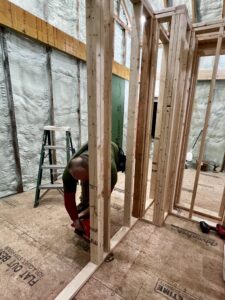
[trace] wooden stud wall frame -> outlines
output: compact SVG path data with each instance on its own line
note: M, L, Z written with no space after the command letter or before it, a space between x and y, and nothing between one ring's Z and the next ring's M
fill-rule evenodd
M166 43L162 40L164 51L164 64L161 75L162 83L160 87L159 108L156 126L156 132L153 165L153 170L151 186L154 196L154 210L153 223L156 225L162 225L169 210L170 202L168 195L173 198L174 192L174 178L175 168L177 160L177 149L179 149L183 118L183 112L185 105L179 99L183 97L184 90L189 79L187 75L189 51L193 52L193 48L191 48L191 40L190 22L187 15L187 11L185 6L175 7L169 8L157 13L152 17L150 16L145 26L147 29L144 33L142 67L141 71L139 108L138 112L139 116L137 127L136 158L135 169L135 174L133 216L140 218L144 215L145 211L146 193L150 144L150 137L152 118L152 110L154 98L154 90L156 74L157 53L158 47L157 42L160 36L160 25L164 22L170 22L170 31L169 38ZM147 39L149 33L150 40ZM153 32L148 33L149 29Z
M176 186L175 207L185 210L189 212L189 219L193 219L193 213L216 220L224 224L225 213L224 196L224 191L221 201L220 208L218 214L195 206L195 201L200 171L200 167L203 156L205 144L205 140L207 131L211 108L212 103L215 91L215 86L216 80L220 78L220 72L218 70L219 56L224 53L224 28L225 24L224 21L219 21L206 24L203 23L199 24L194 24L194 33L195 33L197 42L195 52L195 70L192 79L192 90L189 97L189 107L186 112L185 131L183 137L181 155L179 166L179 179ZM197 169L192 197L191 206L184 205L179 203L185 162L186 153L191 121L194 99L195 88L197 80L198 65L199 57L207 55L215 55L215 59L214 63L213 72L211 72L211 82L205 119L205 122L203 130L203 135L201 142L199 157L200 162ZM171 206L171 211L173 210L173 206Z
M218 68L221 49L224 30L224 26L221 26L220 29L219 33L220 33L218 38L215 56L215 59L213 69L212 79L210 87L210 90L208 98L208 102L206 112L205 121L202 134L200 149L197 168L192 195L189 217L190 218L192 217L195 200L196 196L198 183L200 174L202 159L203 161L203 157L205 146L205 142L209 120L211 109L212 103L214 96L215 92L216 76Z
M134 11L134 15L132 21L131 49L131 70L132 70L130 78L129 91L128 115L127 132L127 137L126 158L127 156L126 165L125 192L124 213L124 226L131 226L131 214L133 202L133 185L134 181L135 151L136 138L137 124L137 116L139 96L139 86L140 64L142 37L141 22L140 22L143 11L143 6L140 2L133 5Z
M159 34L159 25L156 19L149 17L146 22L144 27L143 38L142 61L140 85L140 89L138 113L136 144L136 151L135 158L136 162L135 173L134 190L133 213L133 217L141 217L144 215L145 207L145 201L141 200L146 198L147 181L149 157L150 145L151 141L150 136L151 124L154 100L154 94L156 71Z
M71 299L99 266L108 252L112 250L136 222L138 218L142 218L145 212L147 179L150 144L150 138L156 71L158 44L159 38L163 46L163 64L160 77L161 82L157 117L152 179L151 184L151 193L154 199L154 205L153 224L161 226L168 214L174 214L174 207L179 207L179 199L183 175L193 104L200 55L214 55L218 37L220 40L223 54L224 36L220 28L224 27L224 21L192 26L185 6L170 7L154 13L148 1L133 0L134 14L132 21L131 61L128 112L127 149L127 161L125 187L124 222L122 227L113 238L109 239L109 194L106 186L103 194L104 187L103 182L109 180L107 155L109 148L109 137L110 127L107 122L110 108L110 95L111 67L104 63L113 59L110 43L106 41L106 31L110 37L110 21L106 21L109 28L104 27L100 20L104 20L109 12L106 8L103 0L95 1L95 7L93 7L93 0L87 0L87 6L88 16L92 15L92 21L87 20L87 54L87 60L88 70L92 71L88 78L89 112L89 128L90 152L95 161L92 167L99 171L91 172L91 228L92 232L91 261L60 294L57 299ZM220 212L220 217L216 219L225 222L224 194L223 195ZM146 16L146 22L142 33L140 20L143 12ZM193 206L193 211L197 212L203 216L208 216L209 212L204 210L198 211ZM163 26L163 22L169 22L169 34ZM104 170L98 170L98 164L105 164ZM196 216L191 219L197 221ZM102 204L106 199L106 205Z
M196 24L192 27L188 17L186 8L181 6L165 9L150 16L146 24L152 29L153 25L152 19L156 18L159 23L170 22L169 26L170 30L168 44L164 44L163 66L160 78L161 83L160 88L159 102L156 123L156 131L155 135L150 194L154 202L153 224L161 226L168 214L173 212L174 205L181 208L178 200L180 196L187 146L188 138L193 107L193 102L197 77L199 57L207 55L216 55L218 64L219 54L224 54L225 48L224 20L216 22ZM151 115L151 108L153 104L153 99L154 91L151 95L151 87L148 86L149 76L154 87L155 74L154 65L151 61L149 54L145 49L147 43L144 31L143 50L143 57L142 59L145 63L141 69L139 106L138 113L139 117L137 125L134 189L133 206L133 216L140 218L144 216L145 212L146 192L149 152ZM224 214L224 195L220 209L220 216L216 216L216 214L203 209L193 207L194 199L190 211L190 219L193 211L200 215L213 218L218 221L221 221ZM209 79L212 74L212 84L211 91L214 91L216 79L224 79L223 73L214 71L212 73L202 74L201 80ZM153 30L151 36L157 36L157 33ZM209 103L211 103L213 94L211 93ZM182 209L189 210L188 208L183 206ZM150 50L152 54L154 49Z

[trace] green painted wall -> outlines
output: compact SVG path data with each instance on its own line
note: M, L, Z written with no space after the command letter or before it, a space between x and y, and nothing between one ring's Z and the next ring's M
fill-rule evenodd
M125 87L125 80L117 76L113 75L112 78L112 140L116 143L121 147L122 147L123 137L123 128L124 108Z

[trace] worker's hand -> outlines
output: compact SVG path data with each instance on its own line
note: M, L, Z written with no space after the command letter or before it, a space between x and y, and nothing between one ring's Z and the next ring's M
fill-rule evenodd
M80 231L84 231L84 230L78 218L77 220L75 220L73 224L74 224L75 229L79 230Z

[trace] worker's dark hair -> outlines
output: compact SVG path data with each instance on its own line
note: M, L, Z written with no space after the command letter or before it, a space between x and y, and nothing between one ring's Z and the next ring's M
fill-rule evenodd
M126 155L125 155L123 150L122 148L118 146L119 151L118 152L118 162L117 171L125 172L126 166Z

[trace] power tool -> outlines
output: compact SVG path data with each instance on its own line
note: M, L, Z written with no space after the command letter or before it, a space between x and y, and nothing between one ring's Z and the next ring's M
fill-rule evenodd
M203 221L200 222L200 227L203 233L209 233L211 229L212 230L214 231L223 239L225 239L225 229L221 224L217 224L216 227L212 226L211 226L205 222Z

